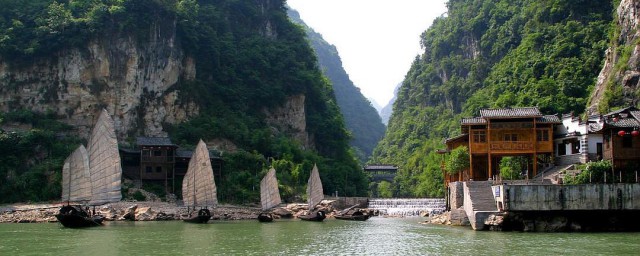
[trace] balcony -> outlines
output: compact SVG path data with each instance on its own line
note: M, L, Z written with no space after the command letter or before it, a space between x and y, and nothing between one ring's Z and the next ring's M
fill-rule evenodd
M533 148L533 143L529 141L521 141L523 142L515 141L504 141L500 142L494 142L490 143L490 150L493 151L518 151L516 152L523 151L532 151L534 147Z
M141 156L141 162L150 163L173 163L174 161L174 157L172 156Z

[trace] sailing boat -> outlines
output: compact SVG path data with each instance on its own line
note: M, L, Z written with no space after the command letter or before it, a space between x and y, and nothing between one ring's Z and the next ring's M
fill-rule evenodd
M187 172L183 180L182 190L182 194L185 205L192 207L188 214L189 216L183 221L194 223L207 223L212 216L211 213L207 207L218 205L216 187L212 169L208 150L204 142L200 140L190 160ZM196 206L201 206L200 210L196 212Z
M258 216L258 220L261 222L269 222L273 221L273 214L267 211L272 208L279 205L281 202L281 198L279 194L278 183L275 169L271 168L268 172L263 178L260 183L260 192L261 198L262 212Z
M62 175L63 179L62 184L63 188L62 195L62 200L67 201L67 205L62 207L56 217L61 224L66 227L74 228L96 226L101 225L104 218L100 216L91 216L81 205L71 205L70 202L86 202L90 201L92 197L88 154L86 148L81 144L65 161L63 166Z
M56 217L63 226L75 228L101 225L105 217L95 214L95 206L111 202L121 201L121 179L122 171L118 149L117 138L115 132L114 123L107 111L103 109L93 129L88 150L82 145L71 154L65 161L63 168L63 187L62 200L67 200L67 205L62 207ZM78 202L87 202L94 207L93 215L81 207L69 204L71 201Z
M323 221L326 217L326 213L321 210L314 211L315 206L321 202L324 195L321 181L318 170L315 163L308 181L307 189L308 203L308 207L309 213L298 217L303 220L314 221Z

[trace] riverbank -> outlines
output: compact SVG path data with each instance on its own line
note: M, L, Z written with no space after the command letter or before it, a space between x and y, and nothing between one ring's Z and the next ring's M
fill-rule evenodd
M145 221L180 220L187 217L187 209L186 207L164 202L136 201L138 202L118 202L95 207L96 214L104 215L106 221L122 221L126 220ZM52 204L16 204L0 206L0 223L34 223L57 222L56 215L60 208L66 203L54 203ZM221 204L211 210L214 219L227 220L241 220L256 219L261 210L260 208L244 206ZM306 204L288 204L288 205L274 209L273 212L276 218L292 218L308 213ZM333 201L325 200L318 207L328 213L327 216L332 216L336 212L332 205ZM89 211L93 211L94 209L90 207Z

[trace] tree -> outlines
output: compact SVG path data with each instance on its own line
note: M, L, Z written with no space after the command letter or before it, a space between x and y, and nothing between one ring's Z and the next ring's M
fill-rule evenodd
M524 157L503 157L500 162L499 169L500 167L500 176L505 180L517 180L523 178L522 171L526 163Z
M469 155L467 146L462 146L454 149L451 152L445 163L445 168L448 174L452 175L456 174L461 171L468 169L470 166Z

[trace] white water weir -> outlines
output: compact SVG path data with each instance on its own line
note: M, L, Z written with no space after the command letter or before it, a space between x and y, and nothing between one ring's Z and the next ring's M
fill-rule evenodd
M439 214L445 211L445 198L404 198L382 199L373 198L369 200L368 209L377 210L381 215L396 216L420 216L421 212L425 212L430 214Z

